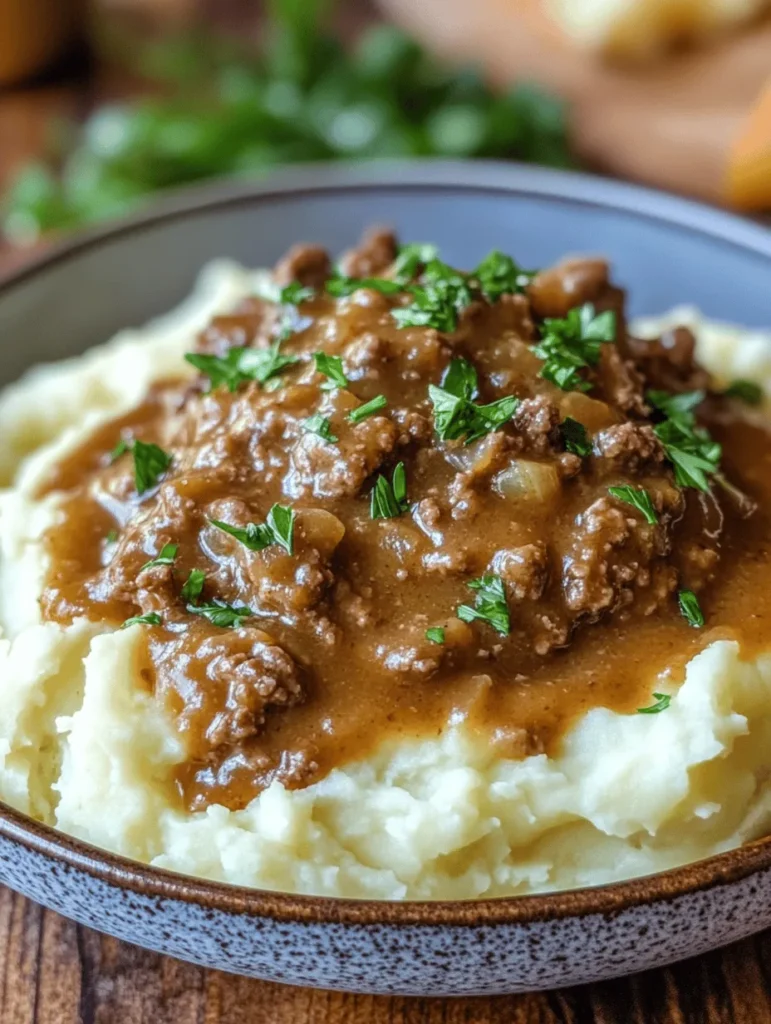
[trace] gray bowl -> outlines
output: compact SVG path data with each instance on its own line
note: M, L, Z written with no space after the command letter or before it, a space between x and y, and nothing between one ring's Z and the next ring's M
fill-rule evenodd
M494 246L512 253L525 265L543 265L570 251L607 254L614 262L617 279L631 288L632 314L656 312L681 302L698 304L708 315L754 326L771 326L771 233L751 223L680 199L594 178L509 165L428 163L311 168L289 172L260 186L221 185L178 195L146 214L59 248L0 285L3 350L0 386L37 362L73 355L171 307L189 291L203 262L225 255L255 266L270 264L295 240L318 241L337 251L351 244L369 222L392 223L405 239L438 241L447 260L469 267ZM245 889L188 878L114 857L34 822L0 804L0 881L80 922L138 944L208 966L272 980L355 991L443 995L502 993L586 982L659 965L713 948L771 925L771 839L696 864L631 882L553 895L451 903L383 903L293 896Z

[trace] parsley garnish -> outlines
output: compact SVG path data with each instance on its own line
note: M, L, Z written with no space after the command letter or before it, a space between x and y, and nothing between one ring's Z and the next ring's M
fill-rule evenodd
M370 289L386 295L393 295L402 292L404 288L401 282L385 278L355 278L338 275L327 281L325 286L328 293L337 298L349 296L357 290Z
M763 397L763 388L755 382L739 379L732 382L727 389L723 392L723 396L735 398L749 405L754 406L761 404Z
M490 303L495 303L502 295L507 294L521 293L530 281L535 276L535 272L523 271L511 257L497 250L494 250L483 259L471 275L478 285L486 300Z
M704 626L705 622L704 616L698 600L693 591L687 590L681 590L678 594L678 600L680 611L690 626L694 628L700 628Z
M387 405L387 400L385 396L381 394L353 410L347 416L348 421L355 424L361 421Z
M457 358L452 360L443 379L442 386L429 385L428 392L434 411L435 430L442 440L456 440L464 437L467 444L500 427L512 417L519 403L517 397L509 396L484 406L476 404L473 399L477 392L477 374L475 368L465 359Z
M297 306L303 302L311 299L315 296L315 292L314 288L302 285L299 281L293 281L281 289L279 296L279 302L283 305Z
M393 309L390 314L401 328L414 327L431 327L445 333L451 333L457 328L458 316L472 301L472 293L465 276L438 259L434 259L428 263L421 276L420 284L409 287L413 301L409 306Z
M552 382L564 390L588 391L593 386L579 376L579 369L597 365L602 345L614 341L616 324L615 315L611 310L596 315L593 304L587 303L570 311L564 319L548 318L544 320L541 340L532 348L536 355L544 361L540 376Z
M341 357L328 355L322 352L318 352L314 354L316 370L326 376L329 380L321 385L322 390L331 390L337 387L345 389L348 385L348 381L345 375Z
M121 629L125 629L136 624L143 624L147 625L158 626L162 624L162 619L160 614L152 612L142 615L134 616L128 619L122 624Z
M187 580L183 586L181 592L182 599L189 604L193 604L197 603L201 595L207 574L202 570L192 569Z
M371 494L371 518L373 519L397 517L408 509L405 463L401 462L395 467L391 483L383 474L378 476Z
M425 636L430 642L441 645L445 643L445 629L442 627L433 627L425 630Z
M141 571L157 566L173 565L178 552L178 544L165 544L161 550L158 556L143 565Z
M112 544L116 543L119 537L118 530L113 528L109 530L105 537L105 542L108 544Z
M658 521L658 516L650 494L643 488L638 488L628 485L607 488L610 494L615 498L634 507L643 515L647 523L655 525Z
M213 625L223 628L239 628L245 620L254 616L254 612L250 608L243 606L232 606L222 601L215 599L212 603L205 605L187 604L187 612L207 618Z
M301 426L304 431L315 434L328 443L333 443L338 441L338 437L331 432L330 420L319 413L317 413L301 422Z
M638 714L656 714L669 708L672 699L671 695L653 692L653 696L656 700L656 703L648 707L636 709Z
M394 278L400 282L405 283L415 278L420 268L438 259L438 249L436 245L429 243L408 243L400 247L393 269Z
M560 424L560 430L566 450L582 457L590 455L592 451L592 445L590 441L585 426L578 421L570 417L566 417L564 421Z
M210 520L212 525L235 538L250 550L259 551L274 543L283 547L289 554L293 554L293 534L295 514L293 509L275 504L269 512L265 524L258 524L250 523L242 528L217 520Z
M281 340L276 340L268 349L259 349L244 347L232 347L223 357L193 353L186 353L184 359L209 378L210 390L225 385L230 392L235 392L241 384L254 380L263 385L270 379L298 361L296 356L282 354L280 350Z
M470 581L466 586L477 592L475 607L464 605L458 606L457 615L463 622L471 622L475 620L483 621L490 625L500 634L506 636L510 631L510 616L505 594L503 582L500 576L489 574L478 579Z
M157 486L159 479L172 463L172 457L157 445L136 440L131 446L134 462L134 472L137 495L142 495Z
M121 438L109 454L109 459L111 465L113 463L124 454L131 449L132 444L131 439Z
M664 447L667 457L673 465L676 483L682 487L691 487L704 491L709 489L708 475L714 474L718 469L722 452L720 444L711 439L706 430L697 426L693 410L705 397L703 390L674 395L659 391L649 391L647 395L648 400L668 418L653 429Z

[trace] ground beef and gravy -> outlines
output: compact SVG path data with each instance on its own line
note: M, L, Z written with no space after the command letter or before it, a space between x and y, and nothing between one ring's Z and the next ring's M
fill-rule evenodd
M716 641L735 641L745 661L768 649L767 585L771 531L771 438L757 411L761 389L745 381L719 383L697 363L694 334L678 325L647 341L634 336L625 322L624 297L601 259L570 259L536 273L495 252L473 270L450 269L430 246L399 246L390 232L376 229L335 265L319 246L297 245L275 266L269 295L246 297L191 337L186 360L199 374L155 381L138 407L104 421L48 466L35 495L40 502L57 495L58 517L42 536L46 568L41 603L42 621L65 629L82 620L115 630L124 625L139 636L137 685L163 708L184 753L166 779L169 807L186 816L217 806L237 813L270 787L301 791L393 744L433 742L458 723L499 762L559 757L564 738L592 708L649 720L672 713L669 703L692 657ZM666 694L651 692L667 672Z

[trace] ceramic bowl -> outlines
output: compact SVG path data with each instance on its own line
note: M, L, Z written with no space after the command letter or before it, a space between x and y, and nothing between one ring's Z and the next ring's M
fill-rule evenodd
M170 307L189 291L199 267L212 257L229 256L253 265L270 265L290 243L302 239L323 242L335 252L352 243L370 222L392 223L406 239L438 241L449 261L471 266L493 246L512 252L526 265L542 265L569 251L605 253L614 261L616 277L631 288L632 314L659 311L680 302L696 302L708 315L754 326L771 326L771 233L758 226L683 200L593 178L511 165L430 164L309 168L260 185L216 186L175 197L146 214L63 246L0 285L1 385L39 361L71 356ZM65 915L139 945L214 968L289 983L365 992L442 995L493 994L581 983L648 968L702 952L771 925L771 839L708 860L631 882L552 895L450 903L386 903L305 897L243 889L180 876L118 858L70 838L0 805L0 881Z

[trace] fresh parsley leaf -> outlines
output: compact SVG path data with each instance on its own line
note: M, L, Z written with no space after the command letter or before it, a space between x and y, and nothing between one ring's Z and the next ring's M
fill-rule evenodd
M743 402L751 406L756 406L762 404L764 393L762 387L756 383L748 380L738 379L731 383L727 389L723 392L724 397L731 397Z
M438 249L436 245L429 243L408 243L400 247L393 269L395 279L402 283L408 282L414 279L421 268L438 259Z
M334 443L338 441L338 437L331 432L330 420L319 413L317 413L301 422L301 426L304 431L315 434L328 443Z
M293 551L293 535L295 519L295 513L292 508L274 504L267 515L267 524L273 533L274 541L281 546L291 555Z
M121 438L109 454L109 459L111 465L120 457L131 449L132 443L129 439Z
M348 386L348 379L346 378L341 357L337 356L331 356L322 352L314 353L314 360L317 371L328 377L328 381L321 385L322 390L331 390L337 387L344 389Z
M638 488L628 485L607 488L610 494L615 498L634 507L643 515L647 523L655 525L658 521L658 516L650 494L643 488Z
M426 266L421 277L419 285L410 286L413 302L408 306L392 309L390 314L401 328L414 327L431 327L444 333L451 333L457 328L458 316L472 301L472 292L465 276L436 258Z
M463 622L471 622L475 620L484 621L502 635L506 637L510 632L510 617L503 582L500 576L492 574L488 574L471 581L466 585L477 593L475 606L462 605L457 608L457 615Z
M370 289L385 295L393 295L401 293L404 289L402 283L391 279L370 277L366 278L356 278L338 275L327 281L325 286L328 293L337 298L348 296L361 289Z
M584 425L571 417L566 417L564 421L560 424L560 430L566 450L582 457L590 455L592 451L592 445Z
M105 537L105 542L108 544L112 544L116 543L119 537L118 530L113 528L109 530Z
M282 305L296 306L315 297L315 289L308 286L303 286L299 281L294 281L280 290L279 301Z
M579 375L580 370L597 364L600 356L601 345L614 342L616 326L615 315L611 310L596 315L593 304L587 303L570 311L564 319L546 318L543 323L541 340L534 346L533 351L544 363L539 375L565 390L589 391L592 385Z
M401 462L395 467L391 483L383 474L378 476L371 494L371 518L373 519L397 517L408 509L405 463Z
M348 421L355 424L360 422L377 411L387 406L387 400L385 396L381 394L351 411L347 417Z
M222 601L216 599L211 603L206 605L196 604L187 604L187 612L204 617L214 625L221 628L239 628L245 620L254 616L254 612L246 606L232 606Z
M441 645L445 643L445 629L442 627L433 627L425 630L425 636L430 642Z
M281 340L277 340L268 349L258 349L246 347L233 347L223 357L193 353L186 353L184 359L209 378L210 389L215 389L220 386L226 386L230 392L235 392L241 384L254 380L264 385L267 381L298 361L298 357L280 353Z
M206 575L203 570L193 569L190 573L187 580L181 590L181 596L184 601L189 604L196 604L200 598L205 583Z
M656 703L647 707L637 709L637 713L642 714L657 714L669 708L672 699L671 695L653 692L653 696L656 700Z
M157 566L173 565L178 553L178 545L170 543L163 546L158 556L143 565L141 571Z
M236 539L250 550L259 551L273 544L277 544L283 547L292 555L294 519L294 510L276 504L271 508L265 524L250 523L242 528L217 520L208 520L212 525Z
M125 629L136 624L142 624L154 626L158 626L162 624L162 617L157 613L148 613L143 615L134 616L128 619L122 624L121 629Z
M157 445L136 440L131 446L134 462L134 472L137 495L142 495L157 486L160 478L172 463L172 457Z
M471 276L477 283L486 300L490 303L494 303L505 294L521 293L534 276L535 272L523 271L511 257L497 250L494 250L484 258L473 272Z
M695 425L695 418L692 411L706 398L706 391L698 390L677 394L659 390L651 390L646 393L647 400L670 420L681 422L689 426Z
M436 432L442 440L456 440L464 437L466 445L500 427L512 417L519 403L516 397L508 396L484 406L476 404L471 398L477 393L477 374L473 365L463 358L456 358L451 361L443 379L442 386L429 385L428 391L433 407Z
M678 600L680 611L690 626L694 628L700 628L704 626L705 620L703 613L696 595L691 590L681 590L678 594Z

